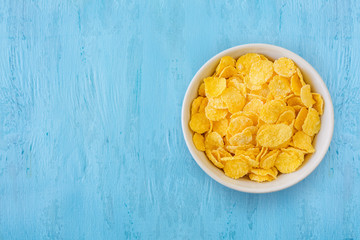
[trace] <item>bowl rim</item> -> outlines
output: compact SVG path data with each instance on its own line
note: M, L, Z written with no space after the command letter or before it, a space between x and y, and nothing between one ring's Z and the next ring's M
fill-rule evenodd
M192 157L204 172L217 182L227 187L238 191L250 193L267 193L279 191L291 187L303 180L315 170L322 161L328 151L333 136L334 126L334 112L332 100L328 88L319 74L305 59L293 52L284 48L275 45L260 43L252 43L248 44L245 44L232 47L220 52L211 58L204 64L201 67L194 76L190 82L186 91L182 104L182 112L181 119L183 135L188 149L191 153ZM293 55L297 62L302 62L302 64L307 66L306 68L315 75L314 79L320 80L319 83L324 92L323 97L326 101L326 107L329 107L330 115L328 120L330 124L329 134L324 145L324 150L321 155L318 162L317 162L305 171L304 173L294 180L281 185L263 189L261 188L253 188L235 185L226 181L218 176L209 169L205 165L195 154L196 149L193 144L191 144L186 137L186 131L190 131L188 126L188 122L185 122L185 113L190 110L185 105L192 89L195 87L196 80L211 62L218 61L223 56L228 55L234 51L249 48L270 48L271 50L284 52L288 55Z

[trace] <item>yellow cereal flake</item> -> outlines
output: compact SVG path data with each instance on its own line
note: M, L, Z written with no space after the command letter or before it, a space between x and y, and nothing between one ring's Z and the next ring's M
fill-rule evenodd
M277 147L286 142L291 138L292 134L292 128L289 126L285 124L267 124L262 126L261 126L258 131L257 138L256 137L257 142L260 146L272 148Z
M262 101L263 103L266 102L266 98L262 97L263 96L255 95L250 93L248 94L247 95L247 101L249 101L249 102L255 99Z
M261 60L261 58L259 54L253 53L249 53L242 56L237 60L236 65L237 69L243 74L248 74L253 63L254 63Z
M295 111L292 107L292 109L284 111L279 117L276 123L283 123L289 125L295 120Z
M224 166L220 161L220 156L218 151L216 150L205 149L207 150L205 152L208 158L216 167L220 168L224 168Z
M235 152L235 156L240 156L244 155L249 157L253 159L255 159L258 154L259 156L260 151L259 148L249 148L247 149L236 149Z
M307 115L304 121L304 123L302 127L303 132L310 136L313 136L319 132L321 125L319 114L315 109L311 108L309 108Z
M262 85L265 83L272 77L273 73L273 64L271 61L265 60L261 60L252 64L251 68L250 69L249 78L250 82L254 85Z
M289 78L296 72L296 68L294 63L291 59L283 57L274 61L274 70L278 75Z
M293 106L287 106L284 108L284 112L287 111L292 111L295 115L296 112Z
M224 142L221 136L216 132L212 132L208 134L207 134L205 138L205 148L208 149L216 149L220 147L224 147Z
M313 107L321 116L323 114L324 104L324 103L323 99L321 95L317 93L313 93L312 96L315 101L315 105L314 103Z
M241 160L234 160L230 161L226 161L224 168L224 174L231 178L237 179L244 176L248 173L249 169L249 167L247 163Z
M243 78L242 76L237 74L236 76L231 77L227 79L227 82L228 86L226 87L230 87L229 83L230 85L230 81L231 82L243 83ZM236 88L238 87L234 86L232 86Z
M274 149L276 150L273 150L268 153L260 159L260 167L264 169L269 169L273 167L274 167L277 156L280 152L280 150L278 149Z
M205 108L208 104L208 98L204 97L202 100L200 105L199 108L198 112L205 112Z
M257 167L259 166L259 162L256 161L256 159L246 155L240 154L239 154L235 156L234 155L233 160L240 160L245 162L249 165L247 166L253 167Z
M266 153L268 149L269 148L263 147L262 147L260 152L259 153L256 157L256 161L260 162L261 157L265 154L266 154Z
M244 107L243 110L244 112L248 112L255 113L257 115L259 115L261 110L263 106L264 105L262 101L258 99L253 99L247 103Z
M261 61L262 60L270 60L268 58L263 55L260 54Z
M290 84L291 88L291 89L295 95L300 96L300 93L301 89L303 86L300 80L298 75L296 74L294 74L291 78Z
M303 106L296 105L291 107L295 110L295 114L297 115Z
M228 108L229 112L231 113L235 113L243 109L246 100L244 96L240 93L240 91L235 88L231 87L229 87L221 94L221 98Z
M244 78L244 82L247 88L251 90L260 90L262 87L262 85L256 85L251 83L249 75L246 75Z
M299 131L301 131L306 117L308 113L308 111L306 107L302 107L297 116L295 120L294 127Z
M191 118L189 124L190 127L193 131L201 134L209 130L210 126L210 122L208 118L206 117L204 113L195 113Z
M222 97L208 97L208 104L212 107L218 109L227 109L227 106L225 102L220 98Z
M195 115L194 114L199 112L199 108L201 104L203 99L205 98L202 97L197 97L197 98L193 100L191 108L191 115Z
M257 126L250 126L248 127L247 127L243 130L246 131L244 130L249 130L252 134L253 135L257 134L258 128Z
M283 101L287 102L287 100L294 97L295 95L292 93L288 94L287 96L283 97Z
M230 56L225 56L221 58L220 62L217 67L216 70L216 76L219 76L220 74L223 70L225 68L229 66L230 66L234 67L236 62L235 59Z
M210 127L208 131L206 132L208 133L212 132L213 126L213 121L209 120L210 122Z
M267 84L263 84L265 85L262 85L262 88L258 90L251 90L250 93L251 94L260 96L266 99L268 95L270 92L269 88Z
M217 132L221 137L225 136L228 128L229 123L228 119L224 118L225 119L222 119L218 121L213 122L213 126L212 131Z
M242 116L246 117L252 120L253 124L253 125L257 125L258 120L258 116L254 113L250 112L249 112L242 111L238 112L234 114L232 114L230 118L233 119L238 118L236 117Z
M273 95L270 91L266 98L266 102L268 102L274 100L275 100Z
M201 83L200 87L199 85L198 94L200 96L205 97L205 83Z
M315 102L312 96L311 89L310 85L305 85L301 88L300 95L301 99L304 105L309 108L312 107L312 106Z
M239 146L234 146L226 144L225 149L226 147L226 150L233 154L236 154L234 153L238 150L244 150L249 148L253 148L256 147L252 144L243 145Z
M312 138L303 132L302 131L298 131L298 132L294 134L293 139L293 146L299 149L304 150L308 153L312 153L316 151L312 145Z
M240 91L240 93L244 96L246 96L247 92L245 83L243 83L243 79L242 81L239 77L232 77L227 80L227 87L233 87Z
M235 76L237 73L237 71L235 67L233 66L228 66L224 68L220 74L219 77L224 78L229 78Z
M228 157L232 157L232 155L226 150L222 147L219 147L217 150L219 153L220 158Z
M272 177L276 178L278 174L278 171L276 167L272 167L271 169L272 169L275 176Z
M258 115L254 114L256 113L248 112L242 112L242 116L245 116L249 118L253 121L253 125L257 125L258 123Z
M300 97L296 96L292 96L294 97L288 98L286 102L287 102L288 106L301 106L305 107L305 106L302 101Z
M251 173L249 175L249 179L253 181L259 182L259 183L267 181L271 181L275 179L272 176L268 175L262 176Z
M259 160L265 156L269 151L269 148L265 147L262 147L262 151L263 150L261 155L259 159Z
M270 80L269 84L268 88L269 86L270 91L274 97L278 99L285 98L287 94L288 94L291 92L289 80L290 79L277 75L275 76L274 76L272 80Z
M274 170L277 168L264 169L258 168L254 168L250 170L250 172L259 176L270 176L274 178L278 177L277 176L277 172L278 174L277 170Z
M298 69L297 67L296 72L298 76L302 86L306 85L305 80L304 82L303 76L299 68Z
M212 97L217 97L225 90L226 86L226 79L224 78L213 77L209 77L204 79L205 87L205 92L207 96Z
M301 165L304 160L304 155L302 151L297 150L293 148L288 148L283 151L278 155L275 163L275 167L282 173L289 173L293 172Z
M239 117L233 118L231 119L227 131L230 136L231 134L231 136L241 132L246 128L250 126L253 126L253 121L249 118L245 116L237 116Z
M218 121L226 117L227 113L228 113L227 109L218 109L211 107L213 106L207 105L205 108L205 114L208 119L212 121Z
M260 112L260 116L259 114L260 119L267 123L275 123L280 115L285 109L286 105L282 100L273 100L266 103L265 103Z
M252 132L248 129L247 129L240 133L238 133L236 134L229 139L229 143L234 146L238 146L248 144L251 142L252 138Z
M205 151L205 142L204 138L201 134L197 133L194 133L193 137L193 141L196 148L201 151Z

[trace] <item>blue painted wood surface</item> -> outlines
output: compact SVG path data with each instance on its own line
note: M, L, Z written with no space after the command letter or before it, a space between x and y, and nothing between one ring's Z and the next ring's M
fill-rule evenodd
M360 239L360 96L360 6L358 1L163 1L29 1L7 0L0 3L0 239L241 239ZM260 195L241 193L226 188L214 181L201 170L190 156L183 139L180 123L181 104L188 84L201 65L218 52L233 46L253 42L269 43L284 47L302 56L317 69L329 88L335 108L335 131L331 146L324 160L310 176L300 183L284 191Z

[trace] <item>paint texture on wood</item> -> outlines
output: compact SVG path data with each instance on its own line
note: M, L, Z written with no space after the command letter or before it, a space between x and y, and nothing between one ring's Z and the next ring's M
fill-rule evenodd
M5 0L0 2L0 239L242 239L360 239L360 123L360 7L358 1L189 1L123 1L119 0L99 1L21 1ZM183 139L180 122L182 100L187 87L194 74L210 57L227 48L238 45L257 42L279 45L299 54L317 69L329 88L335 108L335 128L333 140L325 159L311 175L299 184L281 192L259 195L241 193L226 188L212 180L197 165L190 155Z

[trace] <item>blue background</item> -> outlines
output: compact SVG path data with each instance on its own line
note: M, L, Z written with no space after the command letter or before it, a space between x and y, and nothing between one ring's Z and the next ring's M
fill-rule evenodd
M360 239L360 233L360 110L360 43L360 7L358 1L178 1L155 0L151 1L23 1L7 0L0 3L0 239L240 239ZM182 99L187 87L196 71L212 56L229 47L254 42L269 43L284 47L300 55L316 68L326 83L333 99L335 114L335 131L329 151L321 164L308 178L293 187L276 193L257 195L238 192L226 188L211 179L197 165L190 155L183 139L180 121Z

